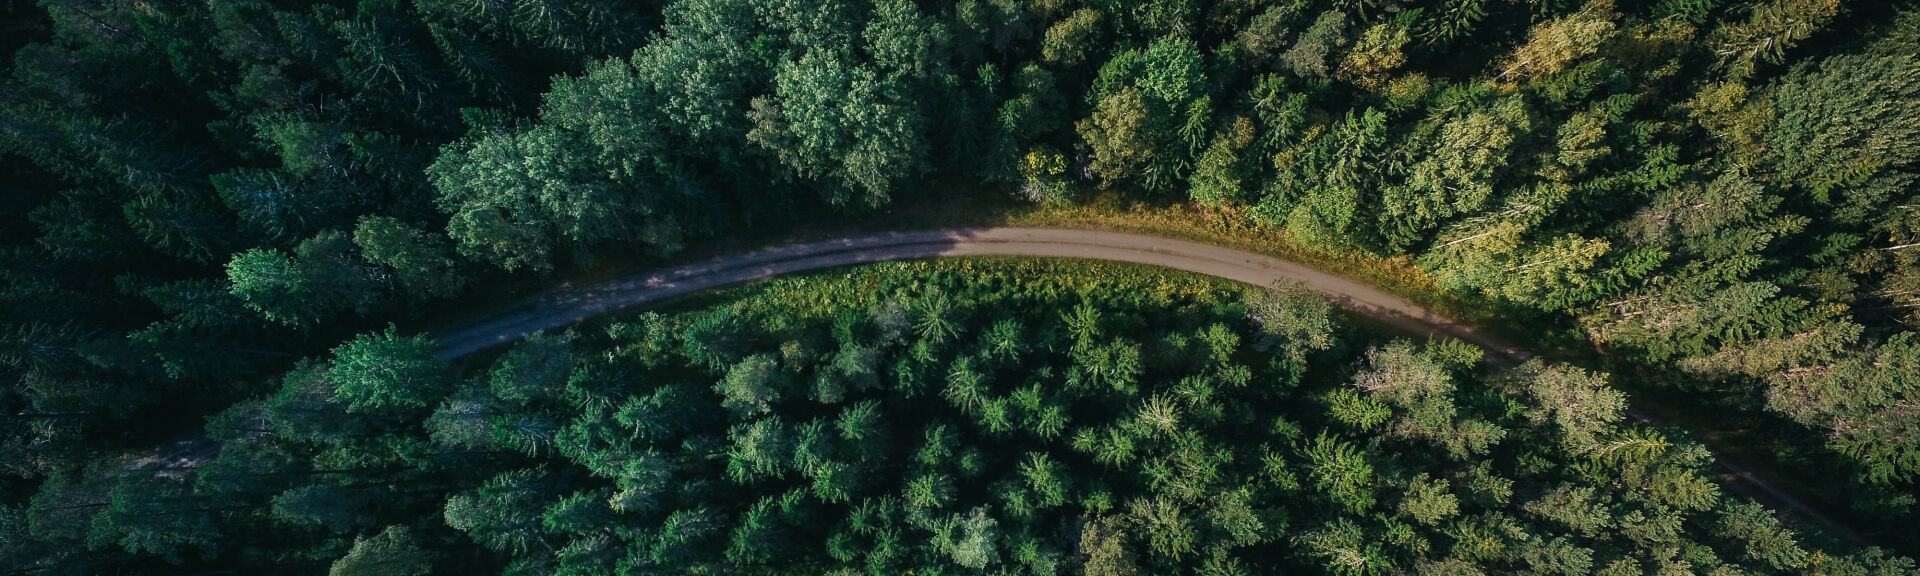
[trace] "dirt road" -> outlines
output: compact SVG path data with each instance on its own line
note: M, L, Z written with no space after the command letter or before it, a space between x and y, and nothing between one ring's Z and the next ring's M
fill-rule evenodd
M870 262L939 257L999 255L1074 258L1129 262L1183 270L1260 286L1291 282L1325 294L1345 308L1412 333L1446 335L1479 345L1509 360L1524 360L1528 354L1406 300L1371 287L1301 265L1245 251L1194 242L1119 232L1063 229L989 228L893 233L808 243L728 256L589 286L562 286L484 321L438 335L442 358L455 358L514 340L535 331L560 327L597 315L642 306L714 288L792 273Z
M1293 263L1246 251L1188 241L1111 231L1022 228L981 228L890 233L799 244L728 256L587 286L561 286L481 322L436 335L441 345L440 357L453 359L513 341L533 332L561 327L598 315L645 306L710 289L799 272L865 263L922 258L994 255L1073 258L1128 262L1182 270L1254 285L1295 284L1324 294L1343 308L1413 334L1452 337L1488 349L1491 360L1509 364L1530 358L1528 353L1418 305L1366 285ZM1789 508L1840 536L1864 545L1862 538L1808 504L1724 458L1717 458L1716 479L1733 491L1776 508ZM1659 424L1641 410L1628 410L1631 417L1647 424Z

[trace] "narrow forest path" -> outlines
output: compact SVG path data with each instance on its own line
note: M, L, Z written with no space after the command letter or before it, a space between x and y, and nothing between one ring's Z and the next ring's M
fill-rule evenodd
M1324 294L1342 308L1408 333L1455 338L1487 349L1490 361L1508 365L1528 360L1532 354L1417 304L1372 287L1296 263L1246 251L1184 240L1113 231L1035 228L975 228L886 233L791 245L720 257L590 285L563 285L470 325L437 334L441 358L452 359L511 342L533 332L562 327L594 316L651 305L698 292L782 275L864 263L940 257L1003 256L1092 259L1135 263L1186 271L1258 286L1293 284ZM1790 509L1856 544L1869 545L1861 536L1801 499L1723 457L1716 451L1714 478L1730 490L1776 509ZM1664 425L1646 412L1629 408L1628 416L1648 425Z

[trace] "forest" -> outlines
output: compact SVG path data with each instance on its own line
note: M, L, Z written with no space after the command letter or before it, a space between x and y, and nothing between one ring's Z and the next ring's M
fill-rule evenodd
M41 1L0 3L0 431L0 571L7 573L662 573L1308 573L1363 574L1912 573L1920 467L1920 9L1912 0L713 0ZM1310 250L1407 262L1442 292L1544 333L1578 335L1580 356L1493 367L1466 346L1356 328L1312 297L1104 267L1112 285L1013 273L1002 263L869 268L788 280L532 338L497 354L445 363L427 334L466 314L571 278L663 263L757 234L781 235L846 221L884 224L893 209L971 200L1008 211L1108 198L1197 210ZM1674 391L1783 440L1782 462L1820 479L1884 553L1785 520L1703 479L1709 453L1684 430L1623 423L1624 387Z
M1297 570L1341 574L1908 574L1915 563L1877 550L1831 553L1812 545L1756 503L1723 493L1701 473L1710 456L1699 444L1624 421L1625 397L1596 372L1538 361L1503 369L1485 368L1481 350L1452 340L1411 342L1343 324L1323 297L1282 286L1272 290L1118 265L964 262L890 264L776 281L666 313L648 312L593 329L534 335L466 371L435 358L432 341L387 330L360 335L286 373L273 390L209 417L206 432L224 447L190 475L127 472L126 460L101 460L83 474L53 477L25 510L43 559L29 570L95 571L80 542L196 565L227 554L246 565L352 574L488 573L531 574L1266 574Z

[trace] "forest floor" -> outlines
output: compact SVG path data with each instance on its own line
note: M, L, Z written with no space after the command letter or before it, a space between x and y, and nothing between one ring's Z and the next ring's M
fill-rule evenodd
M940 257L1007 256L1109 260L1177 269L1258 286L1295 286L1325 294L1336 304L1364 318L1408 333L1455 338L1488 349L1490 362L1509 364L1527 360L1532 354L1426 306L1333 273L1256 252L1194 241L1106 230L1002 227L998 228L964 228L869 234L814 241L717 257L685 265L608 280L558 286L520 304L491 313L486 319L437 334L442 358L458 358L518 339L533 332L561 327L602 314L656 304L703 291L787 274L873 262ZM1867 544L1862 537L1799 497L1726 458L1719 446L1711 446L1716 451L1716 479L1732 491L1777 509L1787 509L1856 544ZM1663 424L1644 410L1633 409L1629 416L1656 427Z

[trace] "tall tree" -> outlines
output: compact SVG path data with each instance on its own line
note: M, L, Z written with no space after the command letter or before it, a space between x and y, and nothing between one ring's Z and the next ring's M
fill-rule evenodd
M325 376L335 387L332 400L344 405L349 413L406 414L420 412L437 402L448 390L451 380L447 364L438 358L435 343L424 335L401 337L396 328L390 326L385 332L363 334L333 350L333 360Z
M421 576L431 573L433 555L421 549L407 527L402 525L392 525L370 537L357 537L352 547L345 556L335 561L329 568L328 576Z
M907 100L899 80L884 78L870 65L848 61L823 47L807 49L799 58L782 65L775 74L773 96L754 99L751 115L755 124L747 139L774 153L793 177L822 185L828 204L875 207L888 203L895 179L925 170L927 145L919 111Z

